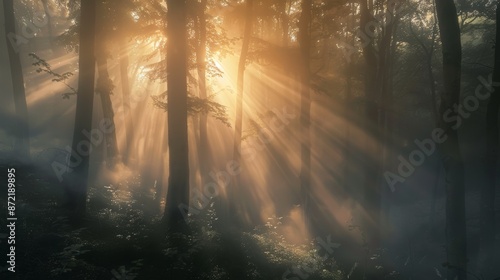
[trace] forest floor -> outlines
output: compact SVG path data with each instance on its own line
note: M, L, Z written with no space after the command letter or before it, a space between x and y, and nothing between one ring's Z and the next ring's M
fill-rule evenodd
M15 273L8 271L4 260L0 269L0 279L113 279L117 280L132 279L281 279L302 279L344 279L333 258L322 262L317 258L310 246L288 244L271 229L271 224L248 231L232 231L226 234L220 232L215 211L211 208L207 209L198 222L190 224L190 234L166 234L159 215L155 214L152 197L123 186L92 186L89 190L88 215L83 225L73 226L60 204L64 192L34 168L27 166L16 166L16 239L15 250L16 254ZM300 278L293 278L293 273L285 274L304 262L312 267L309 273L302 272ZM2 251L7 249L7 234L1 234L0 240ZM6 201L7 190L1 192L0 199ZM0 211L7 213L6 205L2 202ZM0 164L0 170L7 170L8 166ZM134 180L123 185L138 185Z
M322 260L315 254L314 245L301 245L291 244L275 230L275 220L250 230L229 230L222 225L214 208L210 206L189 223L190 233L167 234L153 193L139 188L141 179L137 176L116 185L94 185L89 188L87 217L83 225L73 225L61 203L64 199L63 190L35 167L21 165L16 167L16 267L16 273L7 271L8 266L0 266L0 279L158 279L250 279L254 280L297 279L358 279L360 266L350 262L342 264L342 255L334 253L327 260ZM444 229L444 201L440 197L437 202L434 234L430 233L429 199L393 206L391 220L401 226L387 245L389 253L385 260L391 262L390 271L382 279L445 279L445 270L441 265L445 260L444 239L439 237ZM467 221L470 244L471 268L475 269L474 250L478 233L477 194L469 193L467 197L468 211ZM2 229L0 233L1 249L7 251L7 236ZM7 191L1 191L0 196L1 201L7 201ZM7 165L0 163L0 169L6 176ZM7 213L6 204L2 202L0 211Z
M435 200L435 211L432 213L432 200L427 198L410 201L393 206L391 210L391 223L398 226L394 231L393 237L386 246L393 252L398 252L392 260L396 263L394 267L404 279L446 279L446 274L443 265L446 261L445 241L445 198L443 189ZM480 208L481 203L479 190L470 189L466 190L466 216L467 238L468 269L471 279L491 280L500 278L500 267L493 268L491 277L485 277L482 272L483 268L478 260L480 223ZM496 222L496 240L500 240L500 223ZM495 217L500 217L500 203L496 203ZM500 242L496 241L495 246L496 252L500 252ZM495 201L500 201L500 190L497 190Z

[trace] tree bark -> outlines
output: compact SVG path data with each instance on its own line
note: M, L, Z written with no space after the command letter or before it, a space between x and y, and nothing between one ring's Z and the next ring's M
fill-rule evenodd
M379 60L377 60L377 51L374 46L374 42L375 38L369 36L369 41L363 48L363 54L366 66L365 71L365 130L371 140L366 143L366 160L364 168L364 181L362 193L362 204L366 213L366 218L362 220L367 245L372 249L378 248L380 244L380 230L378 226L380 222L381 196L379 171L381 162L376 161L382 157L381 145L379 142L381 139L381 122L383 119L380 113L380 107L382 83L379 68ZM365 32L373 18L369 3L365 0L362 0L360 7L361 11L360 26L362 32Z
M441 95L440 114L440 127L447 137L446 141L440 145L441 154L445 171L446 205L446 249L448 264L448 279L465 280L467 263L466 254L466 234L465 209L464 168L460 150L456 123L444 121L444 116L457 117L457 113L453 109L453 105L459 105L461 73L461 62L462 56L460 32L455 4L452 0L436 0L436 10L442 46L443 64L443 82L444 88Z
M409 23L410 31L419 44L425 55L425 62L426 60L425 68L427 73L429 88L431 96L432 113L435 127L439 127L439 112L437 100L437 95L435 81L436 81L433 70L433 59L435 47L435 42L437 34L437 23L435 6L433 10L434 21L432 29L431 44L430 46L426 46L423 41L419 39L418 35L414 31L412 27L412 23ZM435 239L437 231L436 232L437 225L435 221L436 211L436 204L439 187L441 168L441 164L442 160L439 158L436 165L434 182L432 188L430 211L429 228L430 237Z
M164 216L164 220L171 229L184 225L183 215L179 208L180 204L189 205L189 170L187 104L187 37L186 0L167 0L167 34L168 38L167 45L167 80L168 102L168 134L169 156L169 183Z
M48 29L50 46L52 50L53 51L54 51L54 47L53 38L54 36L52 18L52 14L48 5L48 0L41 0L43 5L44 11L47 18L47 25Z
M282 0L284 1L279 1L279 8L280 18L282 29L282 47L288 47L289 43L289 28L290 26L289 21L289 17L288 12L291 6L291 5L288 0Z
M104 120L110 124L110 129L104 135L106 147L106 163L109 168L114 168L117 162L119 154L117 145L117 141L115 128L114 113L111 98L112 91L114 86L109 76L108 68L106 51L101 48L98 53L97 58L98 77L96 90L100 97L103 113ZM101 37L101 43L105 40Z
M207 36L207 32L206 15L205 15L207 4L207 0L202 0L200 3L198 15L199 24L198 28L199 40L196 56L197 60L198 83L199 97L202 99L207 99L206 70L207 65L206 58ZM201 185L204 185L209 171L208 166L210 165L209 158L209 149L207 131L207 112L202 112L199 119L199 136L200 140L199 153L199 159L201 178Z
M300 116L301 144L301 168L299 176L300 186L300 191L302 198L302 204L305 223L308 228L312 230L311 217L312 190L311 187L311 150L310 127L310 111L311 107L310 84L310 69L309 60L311 45L310 43L311 39L310 28L312 20L312 0L302 0L302 10L299 21L299 29L298 40L300 48L300 52L301 68L300 72L301 90Z
M244 83L244 78L250 42L252 32L253 0L246 0L246 5L245 22L243 39L241 51L239 59L237 78L237 87L236 108L235 127L233 151L233 160L238 163L240 163L241 159L240 151L241 145L243 117L243 105ZM239 192L239 175L234 177L234 185L228 190L229 196L229 213L237 213L235 204L239 203L236 201L236 196Z
M94 94L95 66L95 30L96 4L95 0L89 0L81 2L80 27L79 71L77 101L72 146L72 152L70 160L70 166L74 171L67 176L69 204L74 219L78 221L84 217L86 209L86 201L88 184L89 162L91 147L90 141L85 134L89 133L92 129L92 121Z
M383 188L380 184L381 176L384 170L388 170L391 160L396 157L392 152L391 147L394 147L395 139L393 132L394 121L396 117L394 113L393 90L393 67L396 50L396 43L395 36L399 20L399 15L395 14L395 6L389 6L390 2L386 2L386 14L393 16L387 17L387 21L382 30L382 35L379 52L378 73L378 79L380 86L380 99L379 103L381 107L379 111L380 142L380 153L382 161L378 163L377 170L378 188ZM389 219L390 207L390 197L392 193L389 188L384 188L379 190L375 197L378 201L374 214L376 218L379 215L378 219L379 223L377 229L379 235L379 240L375 240L381 244L384 237L388 236L391 232ZM387 203L382 203L382 196Z
M344 109L343 113L344 119L345 130L344 134L343 149L343 168L342 183L343 187L352 198L354 194L352 191L350 178L352 178L351 173L352 158L351 153L352 153L351 149L351 127L352 123L348 120L352 119L351 117L350 110ZM353 80L353 69L354 65L351 57L346 57L346 67L345 71L346 81L346 92L344 102L344 108L351 108L352 104ZM345 35L345 40L352 46L356 45L355 44L356 37L346 32ZM355 20L352 16L347 23L347 30L351 30L355 24ZM349 12L354 13L353 7L353 3L349 3ZM352 206L351 210L353 210L354 202L350 205Z
M498 173L497 163L499 154L499 127L498 118L500 106L500 26L500 2L497 1L496 14L495 57L493 75L493 91L487 106L486 127L486 134L485 167L486 179L481 190L481 204L480 227L481 225L480 239L482 271L484 271L484 278L492 277L495 275L489 275L494 268L495 252L495 189L497 184L496 177Z
M130 85L128 69L129 65L129 60L128 53L126 53L121 57L119 62L120 66L120 76L122 92L123 100L124 115L126 134L126 151L122 152L123 162L126 166L129 164L130 154L132 150L133 145L134 129L134 120L132 116L132 110L130 100ZM123 39L122 46L126 46L126 45ZM129 52L127 50L124 51Z
M28 111L25 92L23 71L19 54L17 48L14 47L15 42L7 40L7 46L12 80L14 103L16 113L20 121L18 127L19 125L16 135L16 141L14 149L22 160L28 160L30 156L29 131L29 124ZM5 19L5 32L7 37L16 35L16 21L14 11L14 0L4 0L3 2Z

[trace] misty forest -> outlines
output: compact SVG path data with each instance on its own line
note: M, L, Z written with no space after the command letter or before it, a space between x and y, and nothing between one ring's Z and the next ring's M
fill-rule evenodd
M500 1L488 0L91 0L2 0L0 7L0 158L1 180L0 279L246 279L250 280L383 279L423 279L489 280L500 279L500 172L499 164L500 56Z

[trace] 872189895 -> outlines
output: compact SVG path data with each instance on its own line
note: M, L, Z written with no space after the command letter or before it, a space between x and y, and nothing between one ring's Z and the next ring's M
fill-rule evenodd
M7 170L8 172L8 216L11 217L15 217L15 197L16 193L15 178L15 168L11 168Z

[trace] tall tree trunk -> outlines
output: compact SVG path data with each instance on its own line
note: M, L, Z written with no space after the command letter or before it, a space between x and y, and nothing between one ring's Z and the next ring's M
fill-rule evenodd
M15 43L7 41L7 45L12 81L15 110L20 121L16 132L16 141L14 149L18 154L22 160L28 160L30 156L29 137L29 124L28 111L25 92L23 72L20 57L13 45ZM16 23L14 11L14 0L4 0L3 3L5 19L5 32L7 36L16 34Z
M395 14L395 6L389 6L390 2L386 2L386 15L392 15L391 20L387 19L387 22L383 29L379 53L378 72L380 87L380 99L379 103L383 109L379 111L380 117L379 128L380 126L380 150L381 160L378 164L377 188L382 188L380 184L381 175L383 171L388 169L390 164L391 159L395 158L392 152L392 148L395 142L393 131L394 119L395 121L393 98L393 70L394 58L396 54L396 45L395 36L399 20L399 15ZM374 210L380 215L378 229L380 236L378 242L382 242L382 238L391 232L389 220L390 206L389 199L391 195L390 188L384 188L378 192L379 197L375 197L378 201L379 207ZM387 203L382 203L383 200Z
M486 182L483 184L481 194L481 208L480 223L481 227L480 238L480 242L484 275L487 279L495 275L489 275L494 267L495 253L495 211L494 207L495 201L495 189L497 184L496 177L498 173L497 163L499 154L499 125L498 120L500 105L500 2L497 0L496 15L496 24L495 55L493 75L493 92L488 103L486 121L486 146L485 163Z
M199 23L198 29L199 39L198 37L199 42L196 55L197 61L198 83L199 97L203 99L207 99L206 70L207 65L206 58L207 36L206 12L207 0L202 0L199 7L198 17ZM201 178L201 185L204 185L209 171L208 166L210 165L209 158L209 149L207 131L207 112L202 112L199 121L199 135L200 139L199 154L199 159Z
M437 95L435 83L435 79L432 66L433 64L433 56L435 48L435 41L437 34L437 23L435 6L433 10L434 16L434 20L431 45L428 52L426 53L427 57L426 59L427 63L427 70L429 81L429 86L431 93L431 100L434 122L435 120L435 126L439 128L439 112L437 100ZM440 176L442 168L442 160L438 152L438 158L435 171L436 175L434 180L431 200L430 219L430 237L434 239L437 233L436 216L436 205L438 193L440 182Z
M379 107L380 103L382 86L381 81L384 77L379 76L377 54L377 51L374 46L374 38L369 36L369 41L363 48L363 54L366 66L365 71L365 130L370 139L366 145L366 162L364 168L364 179L362 199L366 218L362 220L367 245L372 249L378 248L380 244L380 230L378 226L380 222L381 195L379 182L380 180L379 174L380 164L377 160L381 158L380 132L381 116ZM368 4L366 0L362 0L360 7L361 11L360 26L362 31L367 30L373 17Z
M348 120L352 119L350 114L351 110L344 109L343 114L345 128L343 146L344 144L343 155L343 167L342 184L344 188L352 198L353 192L352 194L351 181L351 167L352 163L351 148L351 128L352 122ZM352 99L353 77L353 69L354 65L351 57L346 57L346 70L345 74L346 80L346 91L344 103L344 108L352 108ZM346 42L348 41L351 46L355 45L355 36L350 35L349 32L345 32L346 37L345 38ZM347 30L352 30L353 26L355 25L355 21L354 17L351 17L346 24L347 24ZM353 7L353 3L349 3L349 12L354 12ZM350 205L354 207L354 202Z
M103 45L96 57L97 61L98 77L96 88L96 91L100 96L104 119L109 125L109 131L104 134L106 149L106 163L109 168L114 168L117 162L118 156L119 155L118 151L114 117L114 112L111 99L111 95L114 87L113 83L109 76L106 51L103 50ZM101 42L104 42L103 37L100 37Z
M70 160L70 166L74 171L67 177L69 205L74 219L79 220L84 217L86 206L86 201L88 184L89 162L91 147L90 141L85 134L89 133L92 129L92 121L94 94L95 64L95 30L96 4L95 0L89 0L81 2L80 23L80 29L79 68L78 89L74 129L72 145L72 152Z
M444 89L441 97L440 112L440 127L448 138L440 146L445 171L446 197L446 250L449 267L448 274L448 279L452 279L465 280L467 263L466 256L466 234L465 211L464 168L460 150L456 124L451 122L446 122L443 116L453 117L457 117L457 113L453 109L453 105L459 105L461 73L461 60L462 56L460 32L455 4L453 0L436 0L436 9L442 46L443 62L443 81Z
M291 6L291 5L288 0L282 0L284 1L279 1L279 8L280 18L282 29L282 46L286 48L287 46L288 48L289 40L289 14L288 12Z
M43 5L44 11L47 18L47 25L48 29L50 46L52 50L53 51L54 51L53 40L54 34L53 30L52 15L48 4L48 0L41 0Z
M123 99L124 115L126 134L126 147L124 152L122 152L123 162L126 165L128 165L130 157L131 152L133 147L134 127L134 120L132 116L132 110L130 100L130 86L129 75L128 71L129 63L128 51L126 48L125 40L122 41L122 46L124 46L126 53L121 56L119 61L120 69L120 76L122 92Z
M433 70L433 59L435 47L435 42L437 34L437 23L435 6L433 10L434 21L432 29L431 44L429 47L425 45L423 41L419 39L418 34L415 33L412 27L412 22L409 23L410 31L419 44L425 55L426 66L425 66L428 78L429 89L431 94L432 113L435 127L439 127L439 112L437 100L437 95L435 83L435 78ZM430 212L429 231L431 238L436 238L437 226L435 222L437 196L439 187L441 168L441 159L439 158L436 165L434 182L432 188Z
M169 156L169 183L164 216L164 221L172 228L183 225L183 214L178 207L183 204L189 206L189 169L187 103L187 37L186 0L166 0L168 10L167 15L167 35L169 39L167 42L167 80L168 102L168 134Z
M310 111L311 107L310 86L310 68L309 64L310 52L310 42L311 40L310 29L312 18L312 0L302 0L302 10L299 21L299 29L298 40L300 48L301 72L300 70L301 92L300 115L301 145L301 155L300 186L300 191L302 198L302 204L305 223L308 228L312 230L311 217L312 190L311 185L311 156L310 123Z
M238 163L240 163L241 157L240 153L242 133L243 115L243 105L244 83L244 78L250 42L252 32L253 0L246 0L246 5L245 22L243 39L241 51L239 59L237 78L237 87L236 108L235 127L233 151L233 160ZM239 192L239 176L234 176L234 183L231 189L228 190L230 200L229 203L229 209L230 213L237 213L235 204L239 202L235 201L237 195Z
M360 0L360 35L363 42L363 55L365 62L365 81L364 85L365 101L364 129L368 140L365 146L364 180L361 199L363 208L360 219L363 228L364 240L367 250L364 259L362 271L368 279L379 278L383 271L374 269L383 260L377 259L373 261L369 259L369 255L376 253L382 247L382 231L387 230L384 226L388 224L386 217L389 210L388 206L384 208L382 203L383 193L387 199L390 195L387 189L382 190L381 175L388 162L392 140L392 112L391 55L392 40L397 20L395 4L388 1L380 1L378 7L381 11L385 9L386 18L381 22L382 26L378 32L372 23L376 20L372 14L376 13L372 0ZM378 39L378 50L374 44Z

